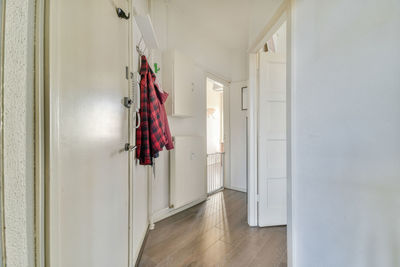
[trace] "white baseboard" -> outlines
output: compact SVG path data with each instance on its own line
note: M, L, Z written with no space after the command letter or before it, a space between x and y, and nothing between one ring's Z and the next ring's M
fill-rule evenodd
M204 196L204 197L189 203L179 208L165 208L156 212L152 215L152 221L155 223L160 221L171 216L175 215L175 214L194 206L198 204L207 200L207 196Z
M246 189L245 188L241 188L232 186L227 187L229 186L225 186L226 189L228 189L241 192L246 193L247 193Z

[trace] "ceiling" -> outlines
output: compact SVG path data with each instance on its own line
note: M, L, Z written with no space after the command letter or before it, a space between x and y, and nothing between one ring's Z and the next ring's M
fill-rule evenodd
M229 49L247 49L248 41L249 17L250 1L246 0L171 0L168 5L174 12L174 14L178 14L180 21L192 27L197 33Z

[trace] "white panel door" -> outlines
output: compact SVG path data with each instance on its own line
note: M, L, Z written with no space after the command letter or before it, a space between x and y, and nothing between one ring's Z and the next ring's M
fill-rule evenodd
M128 66L128 21L118 17L113 2L128 13L128 1L124 0L107 1L89 0L55 0L50 3L49 41L50 121L51 134L50 139L50 167L52 171L50 177L49 208L49 228L50 240L49 249L50 265L61 267L124 267L128 265L128 153L124 151L124 145L128 140L128 110L122 104L122 98L128 94L128 83L125 77L125 66Z
M259 145L258 149L259 159L259 171L258 175L259 187L259 226L266 226L283 225L287 224L287 205L286 200L287 192L286 188L287 184L286 163L286 68L286 64L283 58L271 53L264 53L260 53L259 78Z

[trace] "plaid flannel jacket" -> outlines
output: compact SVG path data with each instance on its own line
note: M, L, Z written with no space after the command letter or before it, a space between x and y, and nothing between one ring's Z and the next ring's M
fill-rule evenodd
M137 157L141 165L151 165L153 162L153 157L157 156L160 151L162 151L165 145L168 150L173 149L173 145L166 114L164 104L168 96L168 94L160 89L155 76L149 65L145 56L141 56L141 63L140 100L140 111L141 123L136 132Z

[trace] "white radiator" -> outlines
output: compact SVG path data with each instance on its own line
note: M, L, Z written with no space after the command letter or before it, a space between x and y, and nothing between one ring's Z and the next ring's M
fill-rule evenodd
M194 136L175 136L174 139L175 149L171 151L170 164L170 208L179 208L206 196L206 162L205 145L202 137Z

